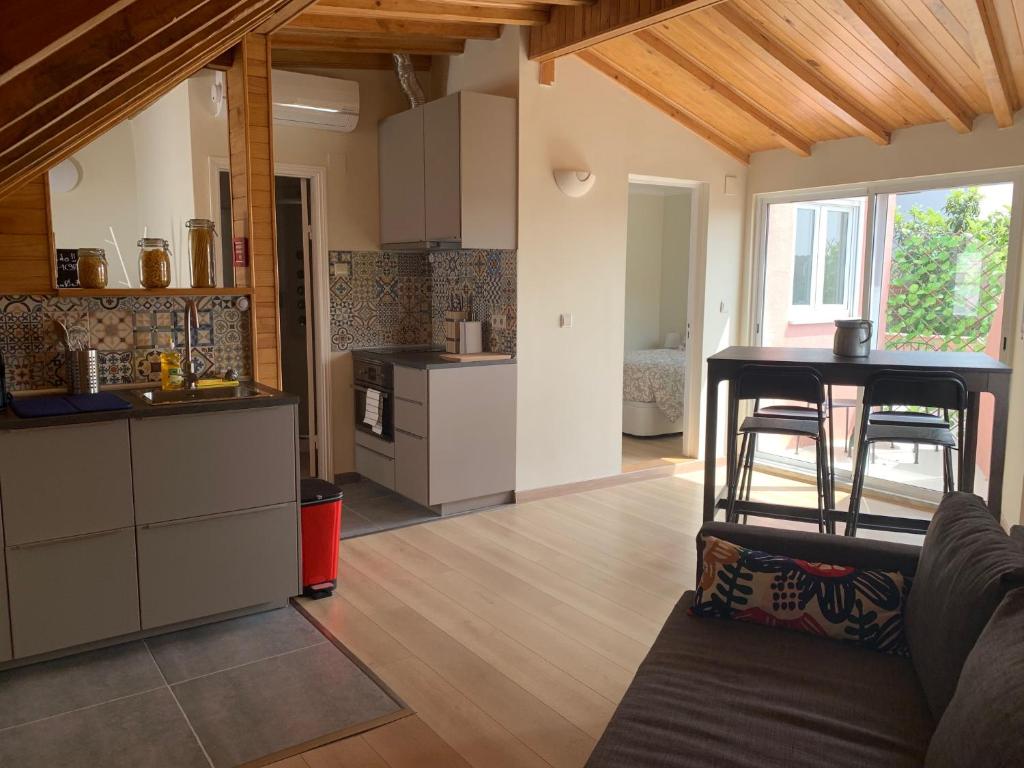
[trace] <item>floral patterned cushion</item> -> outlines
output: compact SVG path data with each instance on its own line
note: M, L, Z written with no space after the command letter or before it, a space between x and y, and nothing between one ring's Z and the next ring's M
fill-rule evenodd
M715 537L704 536L702 570L691 611L692 615L737 620L800 631L898 655L908 655L903 628L905 580L900 572L868 570L817 563L745 548Z

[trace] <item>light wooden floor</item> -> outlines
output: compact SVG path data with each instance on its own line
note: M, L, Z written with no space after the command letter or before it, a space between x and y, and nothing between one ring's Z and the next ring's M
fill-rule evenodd
M577 768L583 765L672 606L695 579L694 537L701 523L701 470L696 461L680 469L686 474L637 482L502 508L342 542L339 588L332 598L302 604L405 700L416 715L277 764L283 768L465 768ZM814 503L809 487L765 475L755 482L768 499L784 495L794 503Z
M682 454L682 434L643 438L622 434L622 471L627 472L667 464L677 464L692 461L692 458L684 458Z

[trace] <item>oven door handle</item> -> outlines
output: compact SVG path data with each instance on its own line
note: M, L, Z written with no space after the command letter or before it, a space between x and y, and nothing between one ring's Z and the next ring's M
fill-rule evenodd
M353 384L353 389L364 392L368 392L369 388L363 385ZM375 391L378 391L382 397L387 398L391 397L391 393L386 390L379 389Z

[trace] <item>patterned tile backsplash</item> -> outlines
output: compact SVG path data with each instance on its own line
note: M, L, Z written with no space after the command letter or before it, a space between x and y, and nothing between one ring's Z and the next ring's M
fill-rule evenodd
M64 355L52 320L62 320L74 335L88 333L90 346L98 350L101 385L156 382L160 380L159 354L174 345L184 347L184 318L185 298L144 296L119 298L21 296L0 296L0 346L6 366L8 386L13 391L59 388L66 384ZM248 310L239 310L233 297L202 297L198 299L199 321L196 352L197 372L201 375L235 368L243 378L251 375L251 332Z
M485 346L488 350L516 354L516 251L463 250L459 251L436 251L429 254L413 252L330 252L331 318L331 344L335 351L371 346L444 343L443 314L450 309L470 309L474 318L483 321ZM505 328L494 327L494 317L503 317Z

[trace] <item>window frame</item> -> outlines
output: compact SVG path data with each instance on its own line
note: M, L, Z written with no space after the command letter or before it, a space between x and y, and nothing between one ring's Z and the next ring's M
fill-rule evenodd
M793 324L822 324L854 315L858 304L855 278L860 267L860 242L864 225L864 205L856 201L839 199L819 202L794 202L792 209L795 223L801 210L813 211L815 218L815 226L811 258L811 303L806 305L793 303L793 291L791 290L788 323ZM845 213L849 215L846 237L847 259L844 280L844 302L840 304L826 304L823 299L824 291L825 258L829 212ZM793 261L795 265L797 228L794 223L793 250Z

